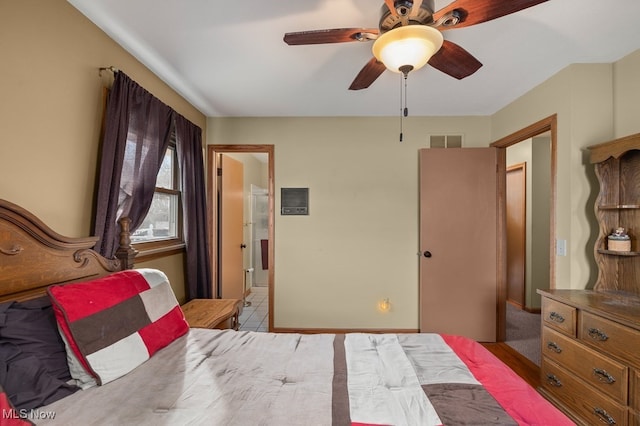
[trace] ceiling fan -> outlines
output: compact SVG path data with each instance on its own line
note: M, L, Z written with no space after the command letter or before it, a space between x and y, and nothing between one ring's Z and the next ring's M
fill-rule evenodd
M369 87L386 69L403 73L406 78L408 72L419 68L427 64L457 79L462 79L476 72L483 65L474 56L455 43L444 39L441 32L446 30L471 26L511 14L549 0L455 0L438 11L434 11L434 0L386 0L381 9L378 28L342 28L292 32L284 34L284 41L289 45L302 45L336 43L359 41L375 41L372 48L374 56L361 70L350 85L349 90L359 90ZM409 56L396 56L401 54Z

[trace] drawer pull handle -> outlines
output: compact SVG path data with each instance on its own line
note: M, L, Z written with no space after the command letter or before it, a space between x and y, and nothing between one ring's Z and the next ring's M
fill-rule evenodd
M562 386L562 382L553 374L551 373L547 373L547 382L553 386L557 387L561 387Z
M594 413L598 416L600 420L610 425L612 425L616 424L616 423L615 419L608 414L604 409L597 407L594 408Z
M598 368L594 368L593 371L594 374L600 382L606 383L610 384L615 382L616 381L614 377L610 375L607 371Z
M550 340L547 344L547 348L557 353L561 353L562 352L562 348L558 346L555 342L551 341Z
M549 316L550 320L551 320L558 323L563 323L565 320L565 318L560 314L554 311L552 311Z
M608 338L607 334L596 328L589 328L588 331L589 336L593 339L601 341L605 341L609 339Z

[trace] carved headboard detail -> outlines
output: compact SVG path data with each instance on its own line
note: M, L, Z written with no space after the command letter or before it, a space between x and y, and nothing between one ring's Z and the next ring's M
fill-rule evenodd
M0 199L0 301L9 300L25 300L45 294L48 285L89 279L131 267L132 265L119 259L107 259L92 249L99 237L76 238L61 236L28 211L10 202ZM130 246L119 249L125 252L136 253Z

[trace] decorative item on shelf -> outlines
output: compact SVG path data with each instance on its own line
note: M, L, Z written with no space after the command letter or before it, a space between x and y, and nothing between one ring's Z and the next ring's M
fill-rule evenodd
M614 251L625 252L631 252L631 241L630 237L623 227L618 227L615 231L608 236L608 250Z

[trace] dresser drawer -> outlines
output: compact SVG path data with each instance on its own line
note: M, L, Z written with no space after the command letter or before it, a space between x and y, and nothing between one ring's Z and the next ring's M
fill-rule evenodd
M626 405L628 396L628 384L629 369L624 365L605 357L597 352L586 347L582 344L547 327L543 327L542 336L542 355L569 370L599 391Z
M581 419L587 424L603 424L627 425L628 412L626 407L599 393L583 382L573 377L571 373L543 357L541 369L542 379L542 387L547 394L556 399L570 410L572 414Z
M576 321L577 313L576 308L548 298L542 298L542 315L543 323L555 329L574 337L576 336Z
M607 353L631 362L640 366L640 332L620 324L587 312L581 311L580 326L578 336L580 340Z

